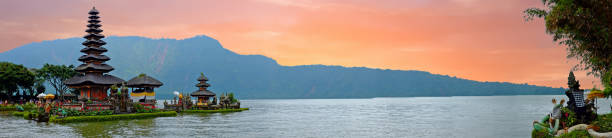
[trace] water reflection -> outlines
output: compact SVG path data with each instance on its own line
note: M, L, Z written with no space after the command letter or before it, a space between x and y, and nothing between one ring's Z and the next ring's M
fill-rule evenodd
M546 96L493 96L471 97L433 97L399 98L349 99L257 100L244 100L240 101L251 110L241 112L231 113L196 114L180 114L176 117L163 117L151 119L145 119L87 123L73 123L67 124L39 123L12 116L6 113L0 113L0 137L369 137L508 137L529 137L531 130L531 122L544 116L552 109L551 98L565 98L565 95L550 95ZM603 99L597 102L601 113L610 112L610 100Z
M149 137L153 136L152 130L153 132L156 122L152 119L138 119L134 120L125 120L115 121L93 122L71 123L65 125L70 127L74 129L74 131L82 136L87 137L101 137L124 136L142 136Z

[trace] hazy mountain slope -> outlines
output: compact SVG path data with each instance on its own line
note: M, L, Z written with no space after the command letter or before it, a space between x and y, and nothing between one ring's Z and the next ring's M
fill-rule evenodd
M279 66L275 60L259 55L240 55L223 48L217 40L204 36L199 36L183 40L167 39L153 39L138 37L111 37L103 39L109 44L105 46L109 51L105 54L112 58L108 63L116 69L110 73L126 80L136 76L142 72L161 80L165 85L157 89L158 97L170 97L172 91L191 92L196 90L196 79L201 72L208 76L212 85L211 90L219 94L223 92L234 92L241 98L351 98L417 96L449 96L472 95L504 95L527 94L560 94L563 90L559 88L552 88L518 84L490 82L480 82L416 71L385 70L365 68L349 68L338 66L308 65L302 66ZM68 64L79 65L77 58L83 54L78 51L84 47L79 44L85 39L79 38L71 38L28 44L0 54L0 61L7 61L31 67L40 68L44 63L57 64Z

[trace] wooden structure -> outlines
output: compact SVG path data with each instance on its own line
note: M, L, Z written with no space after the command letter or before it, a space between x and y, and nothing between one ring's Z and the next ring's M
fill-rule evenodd
M93 7L89 12L89 18L86 32L89 33L83 37L87 40L81 44L86 47L79 51L86 54L77 59L83 63L74 69L79 73L63 82L69 87L80 91L79 99L98 100L103 100L108 96L107 92L111 85L123 83L124 80L108 74L107 73L115 69L113 67L104 63L111 58L102 54L108 50L101 46L107 44L102 39L105 35L100 34L102 31L100 21L98 16L99 12Z
M133 88L132 89L132 91L130 95L132 100L135 102L144 102L148 101L155 100L155 93L154 88L157 88L163 85L163 83L156 79L145 74L140 74L140 75L131 79L127 82L127 87ZM135 90L133 89L136 88Z
M210 97L214 97L216 94L206 89L211 85L205 82L209 79L202 74L201 75L201 76L196 80L200 82L195 86L200 88L199 89L191 94L192 97L197 97L198 100L197 101L196 105L206 105L206 104L210 98Z

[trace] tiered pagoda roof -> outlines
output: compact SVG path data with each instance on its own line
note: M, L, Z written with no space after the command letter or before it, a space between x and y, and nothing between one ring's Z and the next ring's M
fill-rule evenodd
M197 85L196 83L196 87L199 87L199 90L196 91L191 94L191 96L196 97L203 97L201 96L207 97L211 97L216 95L216 94L208 90L207 91L207 87L211 87L209 86L211 85L205 82L209 79L202 74L201 75L197 80L200 82Z
M86 47L79 51L86 54L78 58L79 61L83 62L83 64L79 65L75 70L80 73L65 81L65 84L69 86L92 85L109 85L118 84L124 82L124 80L111 75L105 74L115 69L113 67L104 63L110 59L109 57L102 54L108 51L108 49L101 47L107 43L100 39L106 37L100 33L104 31L100 28L101 26L98 14L100 13L94 7L89 11L89 15L90 14L86 31L88 34L83 37L87 40L81 44Z

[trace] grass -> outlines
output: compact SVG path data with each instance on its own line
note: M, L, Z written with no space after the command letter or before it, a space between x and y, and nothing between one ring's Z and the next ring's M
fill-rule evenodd
M237 109L226 109L210 110L187 110L181 112L183 113L216 113L233 112L239 112L247 110L249 110L249 108L241 108Z
M72 116L63 118L59 118L56 116L52 116L48 122L61 123L84 122L92 122L111 121L116 120L137 119L149 118L158 117L164 117L175 116L178 114L174 111L167 111L167 112L145 113L120 114L116 115L109 115L87 116Z
M12 112L12 115L21 117L24 116L24 115L30 113L28 112Z
M579 131L573 131L569 133L565 134L562 135L557 138L592 138L589 133L585 130L581 130Z
M12 106L10 107L0 107L0 111L15 111L18 109L16 107Z

